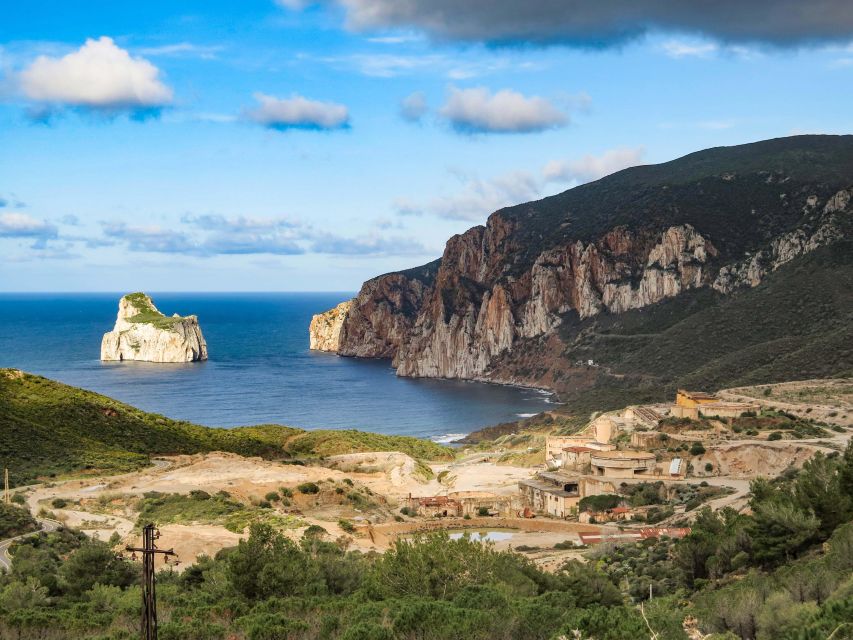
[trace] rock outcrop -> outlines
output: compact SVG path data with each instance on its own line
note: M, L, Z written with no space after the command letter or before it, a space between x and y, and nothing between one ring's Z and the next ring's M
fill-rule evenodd
M100 360L105 361L120 361L131 360L164 363L179 363L206 360L208 356L207 347L196 316L166 316L157 309L149 296L143 293L132 293L121 298L116 322L113 330L103 335Z
M343 325L351 306L351 301L345 301L328 311L313 316L309 328L310 349L329 352L337 352L340 347L340 336Z
M381 276L365 283L352 303L340 329L337 352L348 356L390 358L400 376L482 379L538 385L530 360L518 350L549 350L558 349L592 318L644 308L698 289L711 288L726 296L757 285L779 267L821 247L850 239L853 162L853 137L802 137L702 152L662 165L634 168L540 201L496 211L485 224L449 239L441 259L420 268Z

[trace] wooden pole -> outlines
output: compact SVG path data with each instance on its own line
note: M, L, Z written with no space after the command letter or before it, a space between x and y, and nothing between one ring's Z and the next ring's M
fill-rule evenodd
M8 468L4 468L4 503L8 505L11 501L10 497L9 482L9 473Z
M157 640L156 586L154 561L156 554L161 554L167 557L176 555L173 550L159 550L153 540L159 538L159 532L152 523L143 528L143 544L142 548L126 547L126 550L134 553L138 552L142 554L143 567L142 582L142 601L141 634L142 640Z

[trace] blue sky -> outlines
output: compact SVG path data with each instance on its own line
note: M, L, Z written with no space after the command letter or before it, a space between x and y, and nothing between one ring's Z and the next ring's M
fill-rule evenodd
M447 238L485 220L495 208L551 194L630 165L664 161L703 148L800 133L850 133L853 122L853 18L843 2L822 1L840 14L791 23L769 19L747 32L748 15L669 15L653 0L641 0L646 16L579 14L541 15L555 3L535 0L497 12L496 5L474 0L458 15L436 9L442 0L341 0L314 4L292 0L74 3L33 1L0 6L0 291L354 290L368 277L438 258Z

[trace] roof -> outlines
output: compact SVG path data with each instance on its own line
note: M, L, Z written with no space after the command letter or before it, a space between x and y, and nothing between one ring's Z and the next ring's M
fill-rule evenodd
M433 506L452 505L458 504L456 500L449 498L445 496L432 496L428 497L417 498L419 505L424 506Z
M534 480L521 480L518 485L524 485L546 493L560 497L578 497L578 493L567 492L563 489L552 484L545 483Z
M540 471L537 475L538 479L546 480L555 483L563 484L572 483L579 483L579 478L575 476L571 476L556 472Z
M588 447L582 446L571 446L563 448L563 451L567 451L575 453L581 453L595 450Z
M599 458L619 460L630 460L634 459L645 460L650 460L655 459L655 454L649 452L633 451L621 451L615 450L613 451L599 451L594 454L594 457Z
M678 393L689 397L693 399L706 399L715 400L717 399L715 395L710 393L699 391L690 391L679 389Z
M616 507L611 509L610 508L610 513L617 514L630 512L630 509L627 507Z

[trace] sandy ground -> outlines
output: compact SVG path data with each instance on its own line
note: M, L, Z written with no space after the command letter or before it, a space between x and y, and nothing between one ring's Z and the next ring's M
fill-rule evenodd
M408 496L440 495L455 492L482 492L501 495L515 494L519 480L531 477L541 466L524 467L495 464L496 454L476 452L453 461L430 465L434 476L428 479L414 459L397 451L340 455L325 460L322 466L298 466L222 453L156 459L154 466L138 472L117 476L71 480L34 486L26 492L29 506L36 514L42 507L54 513L59 520L105 540L117 532L123 545L139 543L134 528L138 514L128 507L128 498L152 491L184 494L197 489L213 493L222 489L241 501L259 501L266 493L306 482L332 482L341 487L346 479L377 494L377 506L365 513L350 505L316 501L310 496L295 495L293 508L278 507L280 511L295 513L308 524L317 524L327 530L331 539L346 537L353 549L384 550L385 545L372 542L363 531L351 537L337 525L341 516L358 523L374 522L393 531L400 502ZM735 493L710 501L712 508L745 506L750 480L758 475L774 476L791 465L800 466L819 449L840 448L850 438L851 430L822 439L770 442L750 440L730 441L710 447L699 463L712 462L714 475L686 480L693 483L703 479L712 485L733 487ZM730 400L755 399L765 406L779 408L819 420L849 427L853 418L853 380L811 381L726 390L719 395ZM243 535L210 523L168 524L161 527L160 547L174 547L185 567L201 554L213 555L221 548L235 545ZM496 542L497 549L524 546L544 548L527 554L540 565L551 570L579 552L547 549L574 536L563 531L515 531L510 539ZM64 498L75 503L64 509L52 508L54 498ZM304 528L288 530L286 534L298 539ZM762 392L768 386L773 387L769 397Z
M27 495L30 508L37 513L41 507L53 512L60 521L106 541L116 532L124 545L139 543L134 530L137 514L125 506L128 497L154 491L185 494L198 489L212 493L223 490L242 501L259 500L268 492L287 487L294 489L300 483L350 480L357 486L363 486L388 500L384 515L386 520L397 510L399 502L410 494L417 496L435 495L455 491L480 491L507 494L516 490L518 480L532 475L534 470L500 466L475 457L466 461L433 465L434 478L425 479L412 458L396 452L339 455L328 459L323 466L289 465L226 453L171 457L157 460L154 466L139 472L109 477L96 477L35 486ZM185 565L201 554L213 555L221 548L235 545L244 534L233 533L218 525L196 523L189 525L168 524L161 527L161 547L174 547ZM342 515L357 522L363 519L357 512L343 514L338 505L306 505L304 499L294 511L308 524L317 524L327 530L332 540L347 535L336 523ZM378 548L368 538L357 536L351 540L351 546L365 551ZM75 504L63 509L54 508L51 504L55 498L63 498ZM304 528L286 532L292 537L299 538Z

